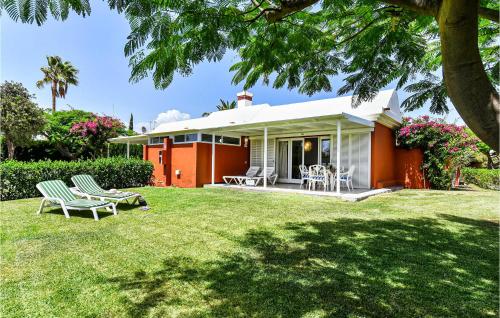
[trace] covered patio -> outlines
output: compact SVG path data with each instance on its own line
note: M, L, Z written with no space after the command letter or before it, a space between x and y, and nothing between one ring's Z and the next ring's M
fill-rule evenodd
M370 191L370 134L374 128L374 122L345 113L323 116L313 116L299 119L291 118L287 119L273 120L273 114L267 112L268 120L260 119L254 124L235 125L204 130L212 135L211 170L211 186L225 187L243 189L251 189L259 191L269 190L302 193L313 193L318 195L335 196L347 195L351 196ZM217 158L215 149L217 136L226 135L243 138L245 143L250 143L250 167L260 166L262 181L261 186L256 186L217 184L216 177ZM327 191L311 191L300 187L301 179L299 167L317 165L329 166L336 171L347 171L350 167L354 167L353 179L355 188L351 191L341 189L340 178L335 178ZM275 171L277 182L273 186L269 179L268 171ZM286 118L288 114L276 113L276 118ZM241 175L246 173L242 170Z

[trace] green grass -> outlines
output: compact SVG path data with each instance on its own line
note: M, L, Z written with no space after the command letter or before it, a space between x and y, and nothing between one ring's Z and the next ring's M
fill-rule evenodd
M100 222L93 221L91 212L70 212L71 218L65 220L60 209L55 208L41 215L35 215L40 199L1 202L1 283L0 308L2 317L374 317L498 317L499 262L498 193L486 191L450 192L405 190L375 197L356 203L342 202L337 199L216 189L173 189L143 188L137 190L145 195L152 209L146 212L122 205L118 216L102 213Z

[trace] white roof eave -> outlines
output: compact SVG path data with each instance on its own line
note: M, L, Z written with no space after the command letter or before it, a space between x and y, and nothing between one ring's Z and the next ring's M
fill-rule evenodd
M328 120L346 120L353 123L366 127L373 128L374 124L372 121L356 116L346 113L340 113L338 114L310 117L295 119L278 120L274 121L262 122L246 124L236 125L232 125L203 129L203 131L210 132L220 132L226 130L234 130L255 129L269 127L275 127L290 124L325 121Z
M142 142L146 142L146 144L148 140L148 136L144 134L140 134L142 135L126 136L120 136L115 138L111 138L107 140L111 143L126 143L128 142L140 144Z

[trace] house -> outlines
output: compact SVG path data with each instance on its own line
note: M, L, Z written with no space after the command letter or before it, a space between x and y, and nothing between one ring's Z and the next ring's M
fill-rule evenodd
M205 117L161 124L149 133L136 136L114 138L109 142L144 144L144 159L152 162L154 166L154 183L159 186L196 187L223 182L223 175L243 175L249 166L274 167L278 175L278 182L291 184L300 182L299 165L328 164L338 167L356 166L353 182L355 188L364 189L380 188L402 184L408 187L422 187L422 176L420 170L422 154L396 148L393 130L400 125L402 118L396 90L386 90L378 93L372 100L353 108L350 96L275 106L267 104L252 105L252 93L242 92L237 94L237 108L214 112Z

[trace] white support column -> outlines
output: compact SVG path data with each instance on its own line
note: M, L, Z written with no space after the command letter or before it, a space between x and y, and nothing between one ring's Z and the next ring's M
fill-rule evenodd
M127 153L126 155L128 160L130 157L130 141L127 141Z
M340 159L341 153L341 121L339 120L338 119L336 123L337 127L337 144L336 155L337 159L336 166L337 177L336 182L336 191L339 195L340 193L340 163L341 157Z
M265 189L267 186L267 171L268 147L268 130L266 126L264 129L264 159L263 176L264 178L263 183Z
M212 134L212 148L211 173L211 182L213 186L215 183L215 134Z
M349 134L348 137L348 167L349 169L352 164L352 134Z
M334 134L330 135L330 162L328 163L332 164L333 163L334 153L333 149L334 145L334 135L332 135ZM330 185L333 186L333 185L334 184Z

